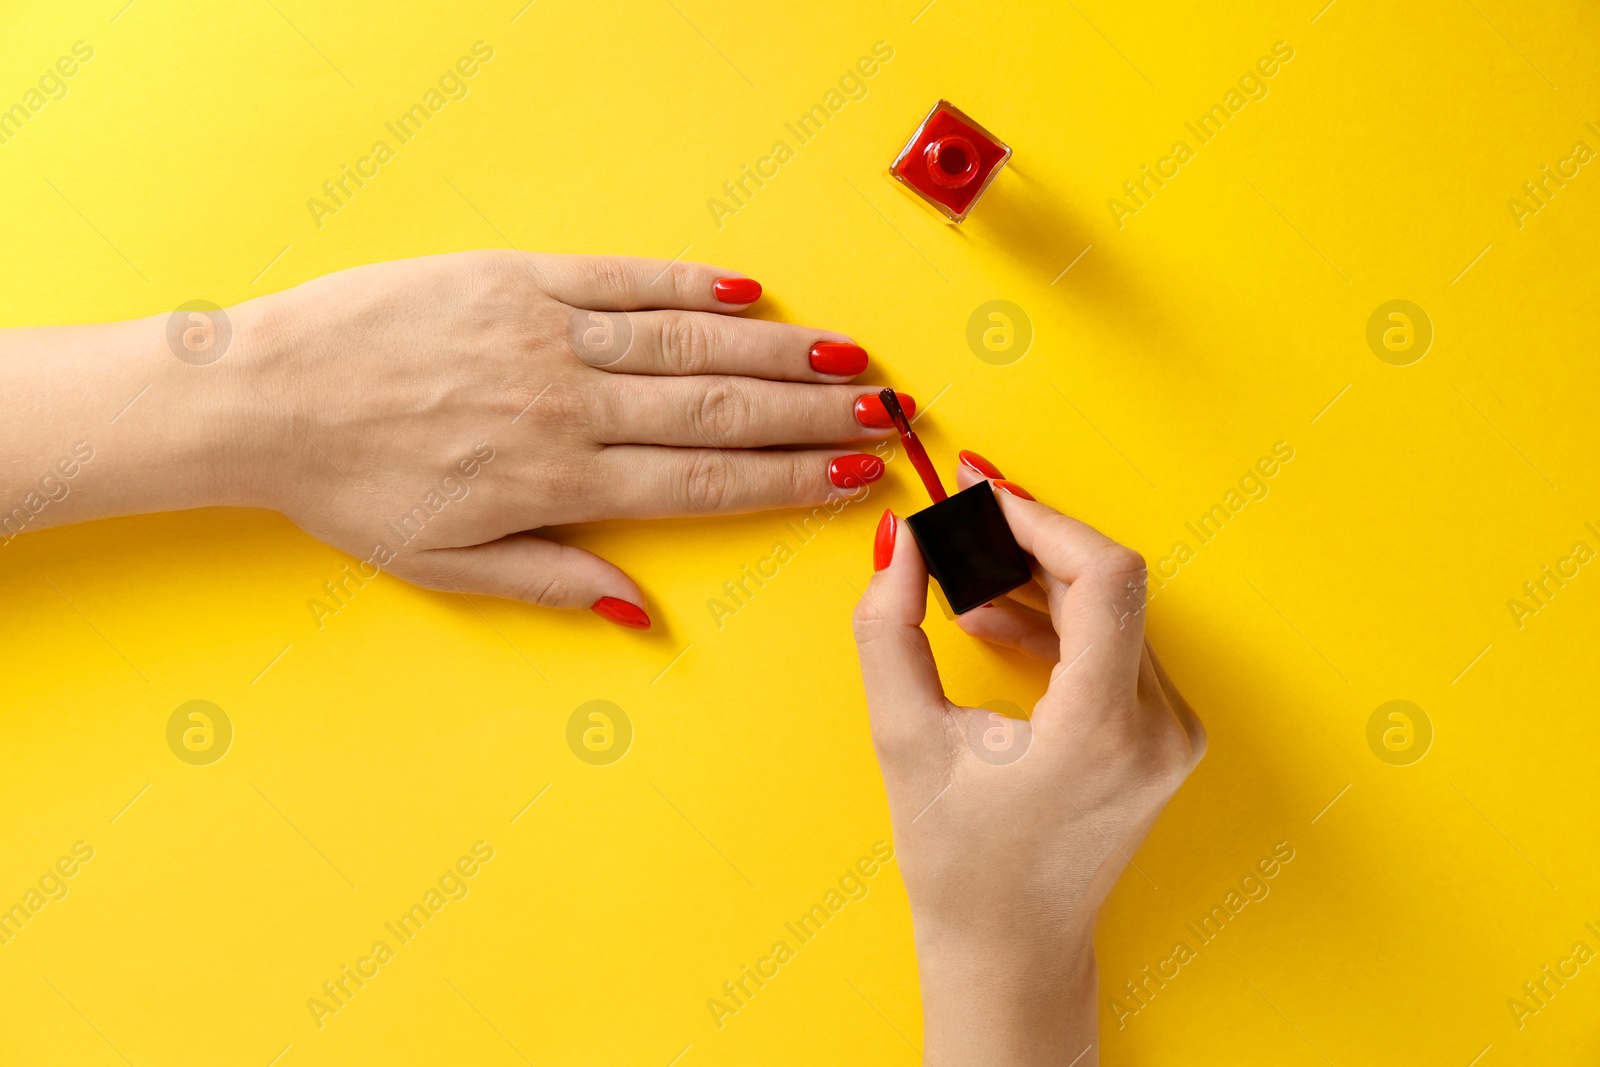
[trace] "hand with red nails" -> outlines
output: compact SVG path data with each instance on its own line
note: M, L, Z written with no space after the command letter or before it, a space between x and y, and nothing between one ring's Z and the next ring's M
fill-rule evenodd
M36 414L15 424L0 459L13 471L49 470L62 446L93 431L93 455L72 487L93 487L23 513L26 530L112 515L217 505L268 507L282 512L307 532L358 557L363 577L384 570L423 586L586 610L630 629L650 626L642 590L616 566L533 531L599 520L666 517L818 505L882 476L883 462L859 447L892 434L860 400L876 390L847 384L867 367L868 353L843 334L740 316L762 294L759 282L711 266L676 261L479 251L376 264L347 270L207 315L175 313L108 325L0 331L0 389Z
M1093 933L1098 909L1159 813L1205 752L1205 732L1144 639L1145 565L1139 555L1030 497L1015 484L996 480L998 501L1018 542L1034 559L1036 582L957 620L968 633L1052 664L1048 686L1025 723L955 704L946 697L923 629L929 579L915 541L892 513L885 513L874 539L874 576L855 611L854 623L875 745L888 794L898 860L912 909L924 1007L925 1060L933 1064L1092 1064L1098 1062ZM981 457L963 452L957 482L963 489L1001 472Z

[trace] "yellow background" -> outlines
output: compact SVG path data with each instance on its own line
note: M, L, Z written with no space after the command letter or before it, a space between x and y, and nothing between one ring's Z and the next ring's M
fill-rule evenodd
M166 312L194 298L228 304L356 263L479 246L679 256L743 269L768 287L759 313L850 331L874 353L874 376L936 403L918 428L946 471L959 447L976 448L1033 491L1158 559L1279 440L1295 459L1152 599L1150 635L1211 732L1211 753L1137 856L1100 925L1106 1063L1564 1065L1600 1043L1600 966L1589 964L1519 1030L1505 1002L1600 924L1594 768L1600 574L1592 563L1519 629L1506 602L1600 524L1595 404L1600 176L1592 162L1520 230L1506 202L1600 123L1594 8L1478 0L1199 5L932 2L759 5L707 0L437 4L16 0L5 5L0 101L8 106L79 39L95 56L0 154L4 325L94 321ZM705 1006L889 830L847 625L879 507L916 508L921 490L900 463L884 487L842 513L739 612L715 625L706 602L787 534L784 515L592 529L575 538L636 576L658 625L644 637L591 618L425 592L383 577L318 629L306 604L347 560L270 513L214 511L103 522L27 536L3 551L0 902L9 907L79 839L96 855L0 954L0 1061L22 1064L673 1063L914 1063L920 1025L907 905L893 865L720 1030ZM882 173L919 117L944 95L1010 142L1016 155L966 226L948 228ZM496 849L470 888L319 1030L305 1005L479 839ZM345 209L315 227L305 202L481 39L495 58ZM1119 1031L1107 998L1155 961L1280 841L1296 850L1270 887ZM1120 230L1106 201L1158 159L1279 40L1295 57ZM1041 671L966 640L936 612L929 625L953 698L1031 704ZM166 747L167 717L191 698L224 707L236 736L220 763L190 767ZM1437 336L1420 363L1388 366L1364 340L1373 309L1399 297L1425 308ZM567 716L591 698L623 707L636 735L620 763L590 767L566 746ZM1390 767L1367 746L1367 718L1392 698L1424 708L1436 737L1420 763ZM995 367L968 350L968 315L995 298L1024 308L1036 336L1022 360ZM895 55L807 146L783 130L879 40ZM782 138L796 158L719 229L705 202Z

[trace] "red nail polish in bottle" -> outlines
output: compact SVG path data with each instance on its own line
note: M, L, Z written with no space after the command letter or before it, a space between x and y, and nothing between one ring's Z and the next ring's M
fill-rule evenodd
M1010 157L1010 148L950 103L941 99L922 121L889 169L894 178L909 188L952 223L960 224Z

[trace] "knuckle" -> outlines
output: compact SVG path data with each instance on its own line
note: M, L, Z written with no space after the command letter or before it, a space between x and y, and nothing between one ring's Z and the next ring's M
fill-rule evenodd
M1156 763L1162 780L1175 789L1187 776L1192 766L1192 754L1187 735L1182 729L1175 727L1164 732L1158 748Z
M1191 770L1203 759L1208 747L1208 735L1203 725L1198 720L1194 720L1191 725L1189 740L1189 766Z
M732 460L720 452L705 452L695 456L687 466L681 490L681 496L686 509L692 513L707 513L723 510L731 502L736 478Z
M561 460L541 464L536 468L531 485L538 502L542 504L554 501L571 500L591 491L594 484L592 474L584 463Z
M528 419L535 419L535 425L553 426L560 429L591 425L609 415L604 406L603 395L594 395L580 383L557 381L539 389L531 389L538 402L524 412Z
M671 373L688 376L704 374L710 372L712 360L712 339L705 323L697 317L684 314L670 316L662 328L661 349L665 369Z
M1109 578L1129 578L1146 573L1146 562L1143 556L1135 550L1119 544L1109 544L1101 548L1097 553L1093 562L1094 569L1100 574Z
M452 589L450 572L427 553L405 553L397 556L383 568L390 574L418 587L439 590Z
M634 292L634 278L632 273L621 261L611 258L602 258L594 262L592 268L594 284L599 290L618 303L627 302Z
M695 417L700 430L714 445L741 439L750 424L750 406L745 391L730 379L716 380L708 386L700 399Z
M883 629L889 621L883 609L869 596L863 596L857 603L852 614L852 628L857 644L864 649L877 641L883 635Z
M577 587L570 577L561 573L535 576L522 583L516 591L518 598L532 604L547 607L563 607L572 602L577 592Z
M1184 782L1196 764L1197 759L1187 734L1175 721L1158 729L1155 735L1146 738L1142 755L1142 776L1153 792L1164 797L1172 796Z
M782 483L779 487L787 501L796 504L804 504L823 499L826 495L816 461L804 459L796 455L789 459L782 473Z
M906 736L905 731L893 727L881 716L874 716L869 719L869 731L875 754L880 763L888 766L899 767L904 763L913 747L911 739Z
M662 280L675 302L684 305L691 305L704 295L697 292L699 285L697 272L687 264L682 262L672 262L665 271Z
M454 277L456 292L468 314L479 326L509 325L518 319L512 309L525 308L530 304L528 290L530 282L526 275L516 270L509 261L498 255L472 256Z

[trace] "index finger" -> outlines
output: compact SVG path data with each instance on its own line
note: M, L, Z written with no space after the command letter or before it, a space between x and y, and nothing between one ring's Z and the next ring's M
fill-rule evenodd
M1071 669L1110 672L1107 680L1114 685L1133 682L1137 677L1143 645L1146 566L1141 555L1081 522L1043 505L1003 490L996 494L1019 546L1036 559L1042 571L1059 581L1046 583L1052 617L1061 640L1061 674Z
M726 312L741 310L760 298L761 284L739 273L700 263L632 257L575 255L535 255L533 265L548 293L570 306L605 311L672 309Z

